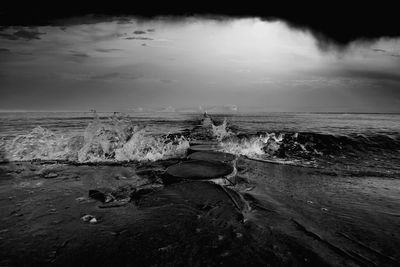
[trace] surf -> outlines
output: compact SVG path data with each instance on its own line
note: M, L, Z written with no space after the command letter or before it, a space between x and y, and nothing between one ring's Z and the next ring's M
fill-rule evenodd
M10 161L51 160L59 160L84 163L87 162L112 162L135 161L153 161L181 156L185 154L186 150L189 146L189 141L183 136L179 136L175 135L171 136L165 135L156 136L147 134L145 128L134 125L126 116L113 116L104 121L95 116L92 122L89 123L82 135L78 135L68 136L51 131L40 126L36 127L30 132L26 134L19 135L5 145L5 158Z

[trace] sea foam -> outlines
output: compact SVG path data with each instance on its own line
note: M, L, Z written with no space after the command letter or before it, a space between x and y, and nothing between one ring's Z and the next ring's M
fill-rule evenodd
M246 138L229 138L221 142L222 151L229 153L238 155L253 156L259 156L268 155L272 156L280 147L282 143L283 137L281 134L277 136L273 133L265 133L265 134L257 136Z
M228 120L224 119L223 123L219 125L214 125L214 123L211 124L212 133L215 138L219 141L221 141L226 138L235 134L229 130L227 126L227 121Z
M39 126L33 129L30 133L17 136L10 142L5 145L5 159L12 161L47 160L61 160L81 162L137 161L152 161L174 157L178 157L184 155L189 145L189 141L183 137L153 136L147 134L144 129L132 124L128 118L124 117L115 116L106 121L101 121L96 117L86 128L83 135L65 136Z

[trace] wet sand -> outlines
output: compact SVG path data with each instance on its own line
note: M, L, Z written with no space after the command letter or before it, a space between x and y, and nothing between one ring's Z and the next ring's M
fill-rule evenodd
M170 159L151 163L99 164L77 165L53 162L34 162L4 163L0 165L0 210L2 214L0 224L0 266L7 266L248 266L398 266L400 262L400 207L400 180L369 177L350 177L337 173L328 173L320 169L274 164L207 152L207 137L198 149L189 149L189 153L199 153L192 159ZM187 170L180 172L178 166L209 159L210 163L196 167L196 179L191 179L192 174ZM221 172L220 164L233 166ZM211 175L213 167L219 172L217 176ZM93 215L84 221L85 215Z

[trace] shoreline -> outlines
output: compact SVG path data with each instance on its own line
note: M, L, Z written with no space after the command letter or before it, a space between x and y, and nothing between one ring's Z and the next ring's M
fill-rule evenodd
M191 206L185 200L210 202L209 197L213 195L220 201L226 193L214 195L212 187L202 191L192 189L209 182L185 181L165 186L160 178L168 167L183 160L169 160L121 166L111 165L86 165L74 166L63 164L41 164L26 162L10 166L3 163L0 167L8 176L1 180L1 209L3 216L0 232L3 265L29 266L34 265L46 265L66 266L72 264L79 266L91 265L106 266L116 263L126 266L133 261L144 266L184 265L189 258L194 263L210 266L219 265L228 265L239 262L253 267L269 263L273 266L324 266L361 266L367 262L361 259L366 257L380 266L395 266L398 261L395 256L386 254L356 237L359 225L349 232L337 231L343 234L339 239L315 223L337 209L331 205L326 211L313 207L327 197L320 196L310 204L300 199L303 194L290 196L289 192L273 186L281 183L273 176L300 177L322 176L302 167L256 162L240 158L237 165L238 171L235 177L235 186L226 186L242 197L238 203L244 201L250 206L250 210L236 211L239 204L229 204L231 200L225 199L223 205L212 204L211 212L204 204ZM117 191L123 188L138 188L144 186L154 186L128 202L118 206L102 207L102 203L88 196L88 190L100 188ZM99 222L93 225L80 219L87 214L95 216ZM256 172L260 178L265 177L263 173L270 173L270 186L254 178ZM45 180L43 169L58 175ZM398 235L393 244L384 245L386 250L400 242ZM174 231L165 230L161 225L170 225L175 225ZM300 213L311 211L309 219ZM194 183L190 190L182 186ZM160 202L157 194L161 194L165 200ZM291 254L283 256L281 249ZM208 195L207 200L197 199ZM244 247L246 251L246 255L241 254ZM328 221L327 226L336 224ZM250 258L259 259L252 263ZM175 238L182 241L171 242ZM200 222L197 216L203 216ZM369 248L365 249L358 242ZM50 258L49 253L56 253ZM297 181L304 186L308 184ZM122 252L116 252L122 247Z

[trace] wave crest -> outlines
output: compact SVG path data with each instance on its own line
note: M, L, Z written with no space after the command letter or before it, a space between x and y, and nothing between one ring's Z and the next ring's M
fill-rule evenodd
M39 126L33 129L30 133L23 135L19 135L6 145L5 150L7 159L13 161L26 161L38 159L43 160L61 160L82 162L129 161L152 161L185 155L186 150L189 146L189 141L184 137L173 137L165 136L157 137L146 135L145 131L134 125L126 118L122 118L113 116L108 122L102 122L96 117L87 127L83 135L66 137Z
M143 132L139 131L134 134L126 144L120 148L116 149L115 154L115 159L119 161L134 160L140 161L145 160L154 161L167 158L184 156L189 145L189 141L182 136L171 139L163 138L157 138L146 136L144 136Z
M257 136L246 138L242 138L238 137L229 139L221 142L222 150L225 152L238 155L243 155L252 157L255 156L270 155L274 155L276 151L278 151L282 143L283 139L283 135L281 134L277 136L275 133L265 133L265 134Z
M289 160L298 159L307 162L317 159L349 158L350 157L362 159L363 158L384 156L396 150L396 155L400 149L400 135L375 134L370 136L358 134L352 134L344 136L318 133L300 132L301 133L286 132L284 133L269 133L254 135L237 135L226 139L221 142L222 150L225 152L252 157L274 159L282 159Z
M235 134L229 130L227 126L227 121L228 120L224 119L223 123L217 126L213 123L211 124L212 128L212 133L215 138L219 141L221 141L226 138Z
M35 128L29 133L24 135L20 135L13 139L10 143L5 146L6 154L6 158L10 160L25 160L40 159L49 160L53 159L58 160L65 159L69 157L72 151L69 148L69 139L62 136L58 135L51 131L43 128L39 126Z

